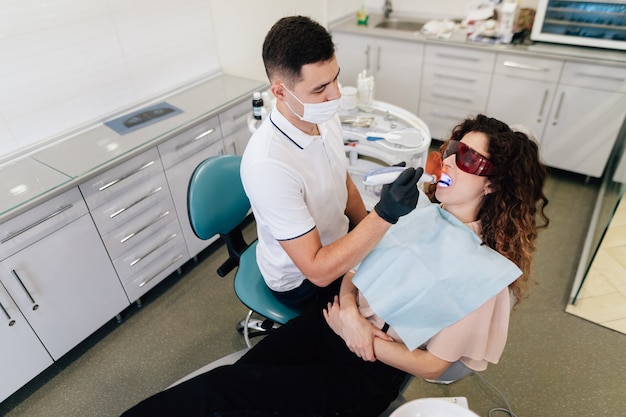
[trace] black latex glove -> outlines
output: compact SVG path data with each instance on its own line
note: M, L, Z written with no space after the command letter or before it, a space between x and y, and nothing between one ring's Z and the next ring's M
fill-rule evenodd
M409 213L416 207L419 194L417 183L424 171L421 167L416 169L412 168L405 169L394 182L384 185L381 192L381 198L374 208L377 214L386 221L392 224L396 223L400 217Z

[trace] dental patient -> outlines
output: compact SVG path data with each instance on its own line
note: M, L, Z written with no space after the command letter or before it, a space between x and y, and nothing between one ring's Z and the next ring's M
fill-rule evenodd
M339 295L322 310L313 306L260 341L234 364L217 368L150 397L126 412L122 416L199 416L378 416L394 400L407 373L427 379L436 379L454 362L459 361L472 370L484 370L488 363L497 363L504 349L512 304L520 302L527 293L538 230L547 226L549 221L544 211L548 201L543 191L547 173L540 159L537 143L526 135L493 118L479 115L464 121L454 128L450 139L442 144L442 178L431 193L434 204L422 193L417 209L394 225L367 258L343 278Z

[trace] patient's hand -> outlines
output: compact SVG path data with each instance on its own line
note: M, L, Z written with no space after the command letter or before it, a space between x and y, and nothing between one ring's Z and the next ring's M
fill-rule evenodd
M343 339L349 349L359 357L367 361L376 361L373 341L376 336L382 339L392 341L393 339L381 330L374 326L360 314L357 308L341 308L337 295L332 303L328 303L328 307L323 313L326 320L331 329Z

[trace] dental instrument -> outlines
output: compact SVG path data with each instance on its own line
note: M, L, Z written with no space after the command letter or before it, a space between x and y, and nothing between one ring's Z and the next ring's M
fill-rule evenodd
M395 181L402 172L408 168L405 167L391 166L372 170L366 173L363 179L363 185L378 185L387 184ZM437 178L433 175L424 172L418 181L422 183L430 183L432 184L437 182Z
M424 183L437 184L446 187L450 186L452 182L450 177L446 173L442 172L442 161L441 154L436 151L432 151L428 156L426 164L426 169L424 173L417 182ZM363 178L363 184L373 186L387 184L393 182L407 168L399 166L391 166L389 167L379 168L368 171Z

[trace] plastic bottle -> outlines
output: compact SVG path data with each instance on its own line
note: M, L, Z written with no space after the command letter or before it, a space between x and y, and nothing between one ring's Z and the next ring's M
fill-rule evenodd
M364 3L359 10L357 12L357 25L362 25L367 26L369 17L366 10Z
M358 107L362 110L366 112L372 112L373 107L375 84L374 76L368 74L366 70L365 70L358 74L357 81Z
M262 111L264 106L264 102L260 92L254 92L252 101L253 113L254 118L258 120L262 120Z
M505 0L502 4L498 16L499 32L500 38L502 43L510 43L513 37L515 29L515 24L518 14L518 4L517 0Z

